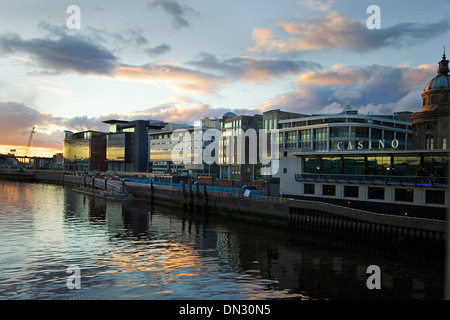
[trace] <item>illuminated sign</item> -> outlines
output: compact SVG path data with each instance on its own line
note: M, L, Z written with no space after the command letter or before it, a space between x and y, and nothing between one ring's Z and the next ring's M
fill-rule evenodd
M354 147L351 141L339 141L337 145L337 149L341 151L342 150L350 150L359 149L357 150L367 149L367 142L366 145L366 149L364 141L358 141L356 145ZM391 148L396 150L399 146L399 142L397 139L393 139L390 144ZM383 140L379 140L378 143L378 149L385 149L385 141ZM368 150L373 149L372 146L372 141L368 141Z

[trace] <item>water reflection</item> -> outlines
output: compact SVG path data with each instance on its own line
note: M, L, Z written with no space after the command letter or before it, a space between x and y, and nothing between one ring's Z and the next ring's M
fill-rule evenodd
M7 182L0 182L0 231L3 246L0 250L0 298L5 299L248 299L442 299L443 268L440 259L423 259L419 256L389 252L388 248L380 248L327 238L323 235L304 234L290 230L276 230L230 220L214 214L208 216L136 202L123 204L93 198L75 193L68 187ZM367 267L373 264L380 266L382 273L382 290L367 290ZM66 268L70 265L77 265L81 268L82 290L68 291Z

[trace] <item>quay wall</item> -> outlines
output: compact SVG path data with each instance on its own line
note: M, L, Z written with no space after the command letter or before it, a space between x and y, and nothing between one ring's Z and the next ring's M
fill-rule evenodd
M127 191L132 194L135 200L153 202L167 206L181 206L189 210L195 210L209 215L218 214L237 220L242 220L274 226L287 227L293 230L308 230L326 235L332 235L355 237L365 240L395 243L408 240L427 242L441 246L445 244L447 221L381 214L322 202L281 198L262 197L257 199L246 198L241 193L237 196L205 192L204 188L191 186L184 190L169 187L126 182ZM52 172L36 172L32 175L16 172L6 173L0 170L0 178L18 179L24 181L55 183L65 185L82 186L84 177Z
M172 206L182 206L187 209L202 210L207 214L220 214L233 219L242 220L274 226L288 227L292 230L306 230L319 233L326 236L334 236L356 238L373 242L396 244L405 242L433 246L436 250L445 246L447 222L435 220L401 216L384 215L320 202L277 198L257 199L246 198L242 196L226 196L209 193L205 196L204 191L198 190L181 191L174 188L160 188L153 186L128 183L127 188L137 199Z

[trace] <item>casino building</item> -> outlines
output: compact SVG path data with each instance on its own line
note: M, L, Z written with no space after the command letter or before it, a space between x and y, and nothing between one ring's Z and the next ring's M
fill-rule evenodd
M329 115L319 115L295 119L280 120L280 167L277 176L280 180L280 194L284 197L327 202L379 213L438 219L446 219L446 209L450 204L448 184L448 136L450 90L447 61L444 54L443 60L439 62L438 75L427 84L423 93L423 111L415 113L399 113L392 115L362 115L348 108L341 114Z

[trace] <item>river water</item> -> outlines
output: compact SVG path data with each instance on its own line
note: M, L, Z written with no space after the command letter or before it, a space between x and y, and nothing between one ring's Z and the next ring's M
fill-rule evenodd
M0 181L0 299L58 299L62 300L121 299L152 300L193 299L197 300L304 299L402 299L435 300L443 298L444 270L441 257L421 257L414 253L390 252L388 248L355 244L289 230L269 228L231 220L210 212L209 216L175 209L152 206L148 203L136 202L123 204L94 198L73 192L69 186ZM368 290L367 279L372 275L366 271L371 264L380 267L381 289Z

